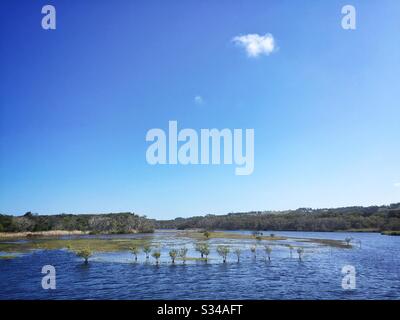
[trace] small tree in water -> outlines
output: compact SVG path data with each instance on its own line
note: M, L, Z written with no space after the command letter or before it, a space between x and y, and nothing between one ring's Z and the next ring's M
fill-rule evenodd
M159 250L155 250L154 252L153 250L152 257L156 259L156 263L157 265L159 264L159 260L161 255L161 252Z
M199 242L200 243L196 243L195 250L199 252L201 256L202 259L204 256L203 248L204 244Z
M132 253L135 257L135 261L137 261L137 257L140 252L139 248L137 248L139 247L135 245L131 247L131 251Z
M179 252L179 256L183 261L184 265L186 261L186 258L188 250L186 247L184 247L180 249Z
M301 247L300 246L297 250L298 256L300 261L302 261L302 257L304 252L304 249Z
M210 232L206 231L202 234L207 238L205 239L209 239L210 235L211 235Z
M84 249L79 250L77 253L76 253L78 257L80 257L84 259L84 263L87 264L88 262L89 257L92 256L92 251L88 248Z
M256 236L261 236L264 234L262 232L258 231L253 231L252 234L253 237L256 238L258 237Z
M250 248L250 249L253 254L254 259L256 259L256 246L255 245Z
M270 256L272 251L272 247L270 246L265 246L265 251L269 261L271 260L271 257Z
M203 258L205 255L205 260L207 263L208 259L208 256L210 252L209 245L208 243L203 243L199 249L200 249L201 257Z
M350 247L350 243L353 239L351 237L347 237L346 239L345 237L345 241L348 247Z
M171 258L173 265L175 262L175 260L178 254L178 251L175 249L171 249L169 252L169 254Z
M151 247L149 245L145 245L143 248L143 251L146 255L146 259L149 259L149 255L151 251Z
M293 247L294 246L290 245L288 247L290 251L290 258L292 258Z
M237 262L240 262L240 257L242 250L240 248L236 248L234 251L235 255L236 253L237 258Z
M221 245L217 247L217 252L223 259L223 263L226 263L226 260L228 255L230 251L230 250L228 246Z

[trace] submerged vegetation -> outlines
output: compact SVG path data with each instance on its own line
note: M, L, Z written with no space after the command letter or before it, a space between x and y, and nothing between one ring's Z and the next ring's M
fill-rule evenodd
M175 249L176 243L170 243L171 247L165 249L173 265L178 259L184 264L188 261L201 261L207 263L209 254L213 251L222 258L222 263L227 263L229 257L236 257L237 263L241 262L242 253L245 253L245 257L253 256L252 262L256 262L257 247L264 247L265 260L271 261L271 254L274 248L288 248L291 259L293 250L298 253L298 259L302 262L305 248L314 245L335 247L341 249L351 249L353 238L346 238L342 240L302 238L294 237L283 237L271 234L269 236L251 234L222 232L209 232L209 240L199 239L203 232L195 231L175 231L174 235L180 242L184 236L190 239L191 247L201 255L197 257L188 257L189 249L185 246ZM155 260L155 264L160 265L162 253L161 248L165 248L166 245L161 237L148 235L135 238L118 238L108 236L97 238L90 236L63 239L53 238L32 239L21 241L0 241L0 259L10 259L20 252L28 252L32 250L55 250L66 249L83 259L86 265L91 256L102 252L124 251L133 255L134 262L138 262L138 257L141 253L147 264L150 254ZM170 232L167 237L170 241ZM303 241L308 243L303 245Z
M152 257L156 259L156 263L157 265L159 264L159 260L161 255L161 253L159 249L157 249L152 252Z
M301 262L303 258L304 249L302 247L298 247L300 248L297 248L298 257Z
M292 258L293 254L293 249L294 249L292 245L288 245L288 246L290 253L290 258Z
M93 254L92 251L88 248L84 249L83 249L76 252L77 256L83 258L86 265L88 262L88 260L92 255Z
M347 246L350 246L350 243L353 239L350 237L346 237L345 240Z
M130 251L133 245L140 247L147 246L151 240L150 238L132 239L109 239L87 238L65 239L51 238L35 239L37 238L27 241L14 241L0 242L0 252L26 252L33 249L44 250L52 250L67 249L75 252L83 249L90 248L96 252Z
M226 263L226 260L228 255L230 251L229 247L224 245L221 245L217 247L217 253L222 257L223 261L223 263Z
M149 255L151 251L151 249L150 245L146 244L145 244L143 248L143 251L146 255L146 259L149 259Z
M183 261L183 263L186 263L187 257L187 255L188 249L185 247L181 248L179 251L179 255L180 259L184 260Z
M201 256L201 260L202 259L205 257L206 257L205 260L207 260L207 258L210 252L209 245L208 243L197 243L195 247L195 250L199 252Z
M135 257L135 261L137 261L138 255L140 252L140 250L138 246L134 245L131 247L131 251Z
M249 234L232 233L228 232L219 231L217 232L208 232L208 239L219 239L217 238L223 239L227 238L232 239L244 239L242 240L249 239L254 239L254 236ZM190 230L190 231L183 232L178 235L182 236L200 240L204 240L203 235L203 233L199 231ZM259 242L259 241L266 240L286 240L287 238L288 237L276 236L273 237L269 236L257 236L256 240Z
M173 264L175 263L175 260L178 254L178 251L176 249L172 249L169 251L169 255Z
M272 247L268 245L266 246L265 247L265 251L269 262L270 260L271 262L271 257Z
M13 259L17 257L16 255L0 255L0 259L5 260L9 260Z
M235 254L237 258L237 262L240 262L240 258L242 251L240 248L236 248L234 251Z

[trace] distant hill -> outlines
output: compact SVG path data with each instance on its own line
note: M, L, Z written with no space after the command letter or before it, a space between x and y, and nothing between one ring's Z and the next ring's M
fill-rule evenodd
M160 229L191 229L195 228L209 230L239 230L308 231L400 231L400 202L386 206L328 208L322 209L300 208L295 210L279 211L258 211L231 213L224 215L209 215L184 218L178 218L171 220L157 220L151 219L131 213L86 214L76 215L70 214L48 215L39 215L29 212L22 216L0 215L0 232L33 232L58 230L73 231L77 230L93 233L120 233L153 232L155 228Z
M296 210L280 211L262 211L231 213L224 215L213 215L199 216L187 218L177 218L173 220L159 220L155 222L155 228L167 228L184 229L197 228L211 230L221 229L222 230L234 230L240 229L249 230L302 231L343 231L347 230L372 231L400 230L400 203L396 203L388 206L348 207L328 209L322 209L300 208Z
M0 232L33 232L59 230L73 231L77 230L82 231L86 231L92 233L119 233L154 232L154 224L152 220L140 216L133 213L90 214L75 215L71 214L47 215L39 215L29 212L22 216L18 216L0 215Z

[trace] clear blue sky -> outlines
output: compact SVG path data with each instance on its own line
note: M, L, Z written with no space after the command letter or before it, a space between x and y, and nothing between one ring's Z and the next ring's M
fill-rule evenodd
M169 1L7 0L0 4L0 213L19 214L29 211L41 213L83 213L133 211L156 219L235 211L383 204L400 201L400 2L396 0L331 1L201 0ZM167 129L169 120L177 120L179 128L255 128L255 170L251 176L236 176L232 165L210 166L150 166L146 161L146 132L153 127ZM236 35L272 33L278 49L269 55L249 57L243 48L231 41ZM46 31L41 28L41 6L52 3L57 9L57 30ZM341 29L341 7L346 4L355 5L357 12L357 30L349 31ZM195 96L202 96L203 104L196 103Z

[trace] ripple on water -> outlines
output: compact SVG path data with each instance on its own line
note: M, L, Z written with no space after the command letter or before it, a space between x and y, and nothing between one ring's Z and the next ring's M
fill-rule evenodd
M0 281L8 285L0 287L0 299L399 299L400 291L400 237L390 237L377 234L351 234L352 237L362 241L362 248L346 249L331 248L304 243L308 246L302 263L298 261L296 253L290 258L288 249L283 245L273 246L271 263L266 261L261 246L256 261L249 249L252 241L217 239L210 241L214 248L217 244L228 244L232 246L242 246L246 249L242 255L240 264L236 262L236 258L232 253L226 264L221 263L221 258L213 252L208 263L189 260L185 265L179 262L175 265L170 264L168 250L172 245L179 247L185 245L189 248L188 256L197 257L198 253L194 251L193 240L184 238L177 241L168 233L166 240L162 235L156 234L153 241L161 244L162 257L160 266L154 265L154 259L147 260L141 255L138 262L134 263L133 255L128 252L96 253L92 258L90 263L86 265L72 253L66 250L43 250L21 255L12 259L0 259ZM55 265L57 272L57 289L48 291L41 288L41 267L46 264ZM342 290L341 285L342 276L341 269L346 264L355 265L357 274L357 288L353 291ZM344 233L274 233L297 237L343 239L348 235Z

